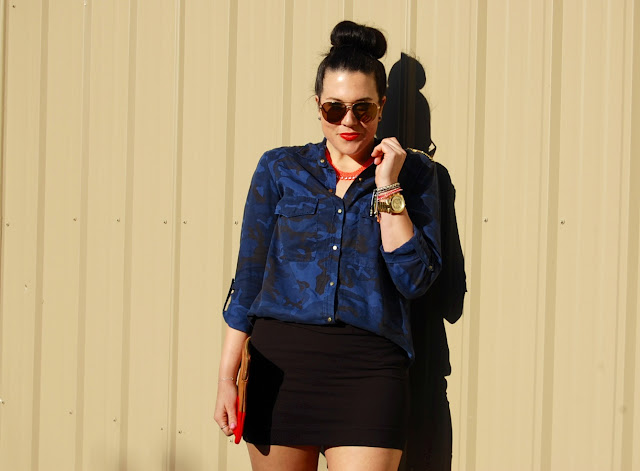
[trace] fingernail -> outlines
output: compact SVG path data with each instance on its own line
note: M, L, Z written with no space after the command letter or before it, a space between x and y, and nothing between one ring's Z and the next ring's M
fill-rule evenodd
M236 428L236 424L235 423L231 423L229 427L232 431L233 430Z

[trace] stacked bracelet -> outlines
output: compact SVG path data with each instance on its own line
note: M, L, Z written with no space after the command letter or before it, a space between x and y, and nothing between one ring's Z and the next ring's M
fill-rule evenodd
M394 194L402 191L401 185L397 182L390 185L380 187L373 190L371 203L370 206L370 216L376 215L379 219L378 201L388 198Z
M387 199L393 195L402 191L402 188L397 188L390 190L388 190L382 193L378 192L377 196L377 200L380 201Z
M397 182L395 183L377 188L374 191L378 193L382 193L383 192L400 188L400 184Z

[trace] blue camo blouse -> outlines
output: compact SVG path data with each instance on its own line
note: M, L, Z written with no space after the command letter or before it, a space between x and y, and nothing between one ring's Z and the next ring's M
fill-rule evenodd
M370 210L375 181L375 164L365 169L349 188L343 198L335 196L336 173L325 157L326 140L321 143L273 149L262 156L253 177L245 206L237 268L228 307L224 310L224 318L230 327L250 334L255 317L269 317L289 322L326 325L339 321L376 333L398 344L413 358L413 349L409 319L409 301L424 294L440 272L441 261L438 189L435 164L424 154L409 150L399 178L410 217L414 225L414 235L408 242L391 252L383 251L379 225Z

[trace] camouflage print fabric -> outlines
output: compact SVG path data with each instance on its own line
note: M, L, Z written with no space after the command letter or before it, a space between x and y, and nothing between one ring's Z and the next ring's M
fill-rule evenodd
M413 350L409 320L409 301L424 294L440 271L441 263L438 188L435 164L423 154L409 150L399 178L415 233L408 242L390 253L382 250L379 224L369 211L375 183L375 164L364 170L341 199L335 195L336 173L325 157L325 142L298 147L283 147L266 152L260 160L252 180L245 207L237 269L230 302L224 313L225 320L230 327L250 334L254 317L269 317L289 322L325 325L339 321L376 333L398 344L413 358Z

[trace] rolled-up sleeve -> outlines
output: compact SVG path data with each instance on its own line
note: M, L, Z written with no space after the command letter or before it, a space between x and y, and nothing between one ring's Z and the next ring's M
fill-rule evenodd
M262 288L266 261L276 221L275 208L279 198L277 187L269 167L269 160L266 153L260 160L252 179L245 205L235 279L232 285L229 305L223 312L224 319L230 327L251 334L252 325L247 316L249 309Z
M406 177L402 183L407 204L407 209L414 226L413 236L405 243L393 251L387 252L381 247L381 251L391 278L401 295L407 299L414 299L424 295L440 272L442 265L440 233L440 223L438 187L435 163L422 159L422 169L417 178ZM407 170L404 175L411 174Z

